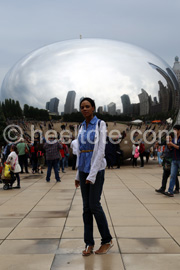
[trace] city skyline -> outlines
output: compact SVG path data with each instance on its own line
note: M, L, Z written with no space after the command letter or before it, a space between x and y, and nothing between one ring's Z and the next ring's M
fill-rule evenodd
M139 103L131 103L130 96L124 93L121 97L122 106L123 110L116 109L116 103L112 101L108 104L103 104L96 109L97 112L101 114L107 113L111 115L118 115L122 113L131 116L135 115L140 116L163 112L167 112L170 110L179 108L180 100L180 94L179 89L180 81L178 86L176 85L176 81L174 81L174 85L178 88L177 89L173 87L171 81L167 75L163 73L163 77L165 77L167 81L167 86L164 86L162 82L158 80L159 88L158 92L158 96L151 97L145 89L141 89L141 91L138 95ZM64 108L65 108L64 112L61 112L61 114L70 114L73 112L78 111L78 109L74 107L75 99L76 95L76 91L72 90L68 91ZM173 68L176 74L180 74L180 64L177 57L175 61ZM85 97L81 97L79 103L83 98ZM159 70L158 66L155 68ZM107 107L107 112L105 111ZM174 79L174 77L171 78ZM79 109L80 112L80 106Z
M129 115L138 115L140 116L162 112L167 112L172 109L178 109L180 102L180 92L179 94L180 86L180 64L179 59L176 55L174 64L172 68L174 72L177 77L177 83L173 73L167 68L166 71L168 72L166 73L158 67L150 63L155 69L163 75L167 82L167 87L165 87L161 81L158 81L159 87L158 96L152 97L148 95L147 90L141 89L141 93L138 94L139 99L139 103L133 104L130 99L129 95L125 94L121 95L122 109L123 107L122 113ZM113 115L117 115L121 114L121 110L116 108L116 103L112 102L108 104L103 104L96 109L97 112L101 114L106 113ZM68 91L66 100L65 107L67 106L68 110L64 110L63 114L64 113L71 113L78 109L74 108L75 99L76 95L76 91ZM85 97L81 97L79 103L83 98ZM170 77L166 74L169 73ZM79 110L80 112L80 105ZM177 84L178 81L178 86ZM107 107L107 112L106 110Z

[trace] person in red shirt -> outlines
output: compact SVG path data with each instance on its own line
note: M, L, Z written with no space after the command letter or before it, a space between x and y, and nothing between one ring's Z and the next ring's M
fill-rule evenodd
M62 146L63 148L59 150L61 155L61 157L59 165L59 172L62 167L62 173L65 173L64 168L65 153L65 149L66 145L62 143Z
M34 141L35 142L31 144L30 149L31 162L32 166L32 172L33 174L37 172L37 158L36 143L38 142Z
M144 160L145 146L143 141L142 140L139 146L139 150L141 163L141 167L144 167Z

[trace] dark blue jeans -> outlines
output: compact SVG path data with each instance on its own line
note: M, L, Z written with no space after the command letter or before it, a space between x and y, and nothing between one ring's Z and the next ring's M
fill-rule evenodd
M21 168L21 172L23 172L23 169L25 165L25 172L28 173L28 166L26 153L25 155L21 155L17 156L19 157L19 163Z
M59 159L54 159L56 160L48 160L46 161L48 166L46 180L47 181L49 182L50 180L52 167L54 170L56 181L60 181L60 179L58 171L58 167Z
M58 165L58 169L60 172L60 168L62 168L62 172L64 172L64 159L66 158L62 157L60 161L59 159Z
M180 169L180 160L172 160L171 165L171 173L170 171L171 176L169 186L168 192L172 194L173 194L174 184L175 186L176 178L178 173L178 169Z
M21 187L20 186L20 178L19 173L15 173L11 171L10 174L11 172L11 178L14 179L14 176L16 178L17 182L17 186Z
M69 156L67 155L65 155L64 160L64 165L67 169L69 165L68 164Z
M168 178L170 175L170 170L167 170L163 169L162 184L161 188L164 192L166 190L166 186ZM175 188L178 192L179 190L179 181L177 175L176 178L176 188Z
M33 154L32 157L31 161L32 165L32 171L35 171L33 172L37 171L37 159Z
M86 179L88 175L88 174L81 171L79 172L80 184L83 202L83 210L84 232L84 241L86 245L94 246L95 242L94 243L93 230L93 215L94 215L101 237L101 244L109 243L111 241L112 237L110 234L106 217L100 202L102 191L104 180L104 170L98 172L96 179L95 184L85 184Z

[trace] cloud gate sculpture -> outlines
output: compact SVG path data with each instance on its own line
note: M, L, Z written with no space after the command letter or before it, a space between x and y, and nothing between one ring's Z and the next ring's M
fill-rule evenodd
M75 103L75 108L79 109L79 101L82 96L90 96L95 99L97 107L107 105L112 102L116 104L116 109L121 109L121 112L128 113L133 113L133 110L138 110L140 115L161 111L167 111L179 106L178 93L178 84L172 69L161 59L149 52L143 49L130 44L124 43L118 41L98 39L81 39L79 40L72 40L55 43L41 48L29 54L19 61L8 73L5 77L1 89L1 100L11 97L23 104L27 104L41 108L45 108L46 102L55 97L59 98L59 112L64 111L64 107L68 91L74 90L76 94Z
M1 100L8 98L19 100L21 105L26 104L36 107L45 108L46 102L55 97L59 98L59 113L64 112L66 97L71 90L73 94L74 105L71 101L72 110L79 109L79 102L82 97L89 96L95 100L97 108L100 107L102 111L109 111L111 114L124 113L135 117L170 112L171 110L173 115L177 114L179 107L179 86L175 75L170 66L161 59L150 52L136 46L118 41L101 39L81 39L77 40L70 40L59 42L46 46L34 51L23 58L7 73L2 84L1 91Z

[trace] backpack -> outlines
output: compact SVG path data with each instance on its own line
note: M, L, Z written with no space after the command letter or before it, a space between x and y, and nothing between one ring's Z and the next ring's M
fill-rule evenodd
M138 158L139 156L138 145L135 150L134 158Z
M43 156L43 152L42 151L38 151L37 153L37 157L42 157Z

